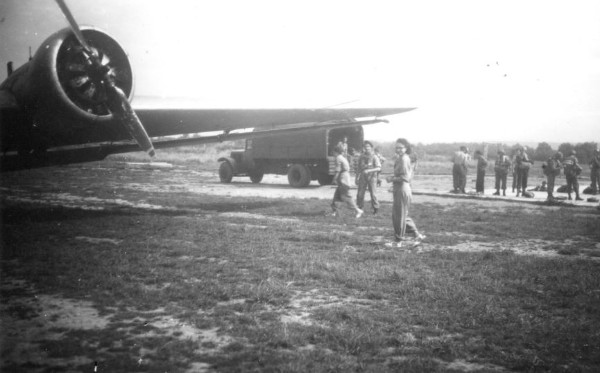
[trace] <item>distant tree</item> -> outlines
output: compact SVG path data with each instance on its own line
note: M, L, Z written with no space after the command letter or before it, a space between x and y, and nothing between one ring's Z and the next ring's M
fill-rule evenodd
M598 146L598 144L594 142L587 142L583 143L579 143L575 145L574 150L576 151L577 157L579 161L582 165L589 163L593 156L594 151Z
M558 152L559 150L564 156L568 156L568 155L574 148L574 146L572 144L568 143L561 143L558 148Z
M505 150L505 154L510 157L512 158L515 154L516 155L518 149L523 148L523 145L521 145L518 143L514 145L506 148Z
M544 161L551 157L555 152L549 144L545 142L542 142L538 144L537 148L536 148L533 156L534 160L540 161Z

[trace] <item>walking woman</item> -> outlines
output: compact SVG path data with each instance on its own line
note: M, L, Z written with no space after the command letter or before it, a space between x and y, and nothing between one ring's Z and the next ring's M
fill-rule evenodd
M401 138L396 141L395 150L398 157L395 162L394 167L394 175L387 178L387 182L393 182L393 204L392 219L395 236L395 243L391 246L396 247L402 247L402 243L405 239L405 234L407 231L414 234L416 240L419 241L426 237L419 233L414 221L408 215L412 199L412 193L410 185L413 173L411 162L408 154L410 151L410 145L406 139Z
M344 202L355 211L355 217L358 218L362 217L363 211L356 204L350 193L350 174L349 176L350 167L348 161L344 156L344 149L342 145L338 144L334 149L334 154L336 157L336 173L334 177L334 182L337 186L331 205L333 211L333 215L336 216L339 214L337 203L340 202Z

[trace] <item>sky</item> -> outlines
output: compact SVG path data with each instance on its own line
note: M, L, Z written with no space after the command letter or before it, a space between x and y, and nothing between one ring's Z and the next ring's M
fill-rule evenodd
M458 142L550 143L600 141L600 1L512 1L462 0L378 1L312 1L224 0L220 1L88 0L66 0L79 24L96 26L112 35L129 54L136 80L134 107L148 97L161 97L166 102L205 107L340 107L417 107L413 111L388 118L391 123L365 126L365 134L368 139L383 141L404 137L415 143ZM49 34L69 25L53 0L0 0L0 61L4 66L10 59L17 67L27 60L29 45L35 51Z

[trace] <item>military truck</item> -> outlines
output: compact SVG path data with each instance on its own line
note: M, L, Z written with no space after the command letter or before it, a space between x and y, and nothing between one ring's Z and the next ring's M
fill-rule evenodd
M223 157L218 159L220 163L219 174L221 182L230 183L234 177L249 177L253 183L260 183L265 174L272 174L287 175L289 184L293 187L301 188L309 185L312 180L317 180L320 185L327 185L332 183L335 172L335 158L333 154L333 148L346 136L348 140L348 149L351 154L353 150L361 150L364 137L362 126L348 128L328 129L316 130L302 133L273 135L246 140L245 149L232 151L229 157Z

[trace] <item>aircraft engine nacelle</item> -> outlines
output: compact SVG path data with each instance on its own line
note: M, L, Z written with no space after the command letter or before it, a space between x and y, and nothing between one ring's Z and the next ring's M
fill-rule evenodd
M94 142L125 139L129 138L126 131L115 121L106 104L106 94L104 81L108 76L130 98L133 92L133 76L128 57L122 47L106 33L91 27L81 27L82 32L90 47L99 56L95 64L87 57L72 31L68 28L62 29L46 39L37 51L31 61L12 75L23 75L16 78L11 90L20 106L31 119L34 136L39 137L45 147L69 145L85 142Z

